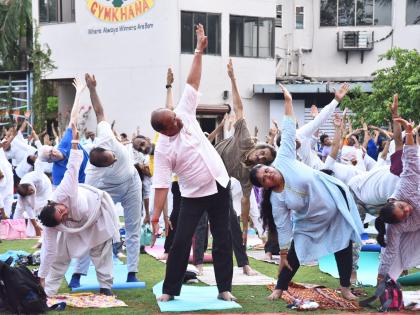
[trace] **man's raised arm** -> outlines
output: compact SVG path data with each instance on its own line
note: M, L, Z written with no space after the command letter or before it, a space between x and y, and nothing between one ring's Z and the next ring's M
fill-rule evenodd
M239 120L244 117L243 110L243 106L242 102L237 86L236 79L233 67L232 60L230 59L229 63L227 66L228 74L231 81L232 89L233 103L233 107L235 115L237 120Z
M88 89L89 89L92 105L96 114L97 120L98 123L102 121L106 120L104 114L103 106L102 105L96 90L96 86L97 84L96 79L94 75L90 76L89 74L85 74L85 78Z
M202 67L202 55L208 44L208 40L205 34L203 25L199 24L196 29L197 41L197 45L196 47L193 61L189 75L187 79L187 83L192 86L195 90L199 89L201 77Z

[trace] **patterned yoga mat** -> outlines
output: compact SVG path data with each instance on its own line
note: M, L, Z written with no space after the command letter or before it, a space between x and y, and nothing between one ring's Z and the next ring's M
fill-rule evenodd
M108 296L96 294L88 293L80 293L78 294L66 294L56 295L52 297L48 298L47 302L48 306L50 306L58 303L65 302L67 306L77 308L100 308L123 307L127 307L126 303L118 299L114 296Z
M282 299L288 304L293 304L297 300L308 300L313 301L319 304L318 310L328 310L332 309L337 310L349 310L353 311L360 310L357 302L352 302L345 299L333 289L312 285L304 285L290 282L288 291L283 292ZM275 286L271 285L267 286L272 292ZM308 309L303 309L299 307L295 310L304 310L308 311Z

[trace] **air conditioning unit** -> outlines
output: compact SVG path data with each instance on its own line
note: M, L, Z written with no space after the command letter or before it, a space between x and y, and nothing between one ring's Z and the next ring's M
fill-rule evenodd
M369 44L369 32L365 31L345 31L343 32L342 41L343 46L342 44L343 49L356 49L358 48L363 49L367 49Z

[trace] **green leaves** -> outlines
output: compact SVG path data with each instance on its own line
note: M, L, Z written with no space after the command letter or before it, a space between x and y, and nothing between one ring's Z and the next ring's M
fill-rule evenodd
M417 50L410 50L394 48L379 57L379 61L390 60L394 65L377 70L374 74L373 91L371 94L363 93L359 87L354 88L343 101L341 106L350 108L354 114L353 119L356 125L362 117L368 124L382 126L386 126L391 119L388 105L389 106L395 93L399 93L399 112L400 116L406 119L411 119L416 122L420 121L420 56Z

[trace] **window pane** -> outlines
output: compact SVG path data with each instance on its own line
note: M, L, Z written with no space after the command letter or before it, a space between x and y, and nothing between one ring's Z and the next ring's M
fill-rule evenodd
M74 11L73 13L74 7L74 0L71 1L67 0L60 0L61 2L61 11L62 13L61 22L73 22L74 20Z
M339 0L338 5L339 5L338 10L338 25L341 26L354 26L355 24L355 0Z
M282 5L276 5L276 19L275 26L278 27L282 27Z
M181 12L181 52L184 53L192 53L194 49L193 40L193 13L189 12Z
M48 21L51 22L58 22L58 15L57 13L58 9L57 4L57 0L49 0L48 3Z
M257 53L258 29L258 20L257 18L249 17L244 17L244 56L251 57L257 57Z
M320 26L336 26L337 24L337 0L321 0L320 11Z
M392 0L375 0L374 19L374 24L377 25L392 25Z
M234 16L230 16L230 50L230 55L233 56L243 56L244 54L243 47L244 43L243 38L244 38L243 19L242 17Z
M407 0L406 20L406 24L409 25L416 24L420 24L420 0Z
M48 22L47 4L48 0L39 0L39 22Z
M271 56L272 48L272 40L273 32L272 34L273 27L272 20L270 19L260 19L259 28L259 46L258 53L259 57L273 57Z
M357 0L357 25L373 25L373 0Z
M303 29L304 27L304 7L296 7L296 29Z
M212 14L208 14L208 23L206 33L208 37L208 44L207 53L216 55L220 55L221 54L220 39L220 15Z

